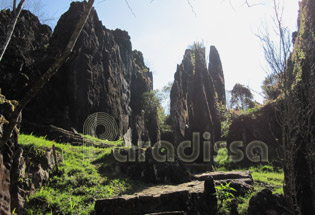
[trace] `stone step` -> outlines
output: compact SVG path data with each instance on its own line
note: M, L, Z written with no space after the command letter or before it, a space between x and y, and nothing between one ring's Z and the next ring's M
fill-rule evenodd
M171 211L167 212L160 212L154 213L144 214L147 215L186 215L187 213L183 211Z
M137 193L130 195L125 195L113 198L105 199L96 201L95 208L96 215L106 214L107 215L116 215L121 214L128 215L159 214L195 214L205 215L208 214L216 214L217 202L215 193L214 182L211 178L208 178L204 181L194 181L177 185L161 185L150 187Z

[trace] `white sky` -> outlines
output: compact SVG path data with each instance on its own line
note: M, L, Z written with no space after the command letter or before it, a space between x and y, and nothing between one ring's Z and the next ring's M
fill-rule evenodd
M132 42L133 48L141 51L144 55L145 61L154 74L154 89L161 88L169 82L173 80L177 65L181 63L185 49L196 41L203 41L207 49L207 56L210 45L214 45L218 49L222 62L225 78L226 90L231 90L235 83L241 83L256 91L261 92L261 85L266 74L263 68L265 64L264 58L259 39L255 35L262 23L266 23L271 27L272 0L250 0L249 2L259 2L263 4L248 8L241 0L190 0L195 13L186 0L154 0L151 4L151 0L127 0L136 16L132 14L124 0L97 0L95 6L99 16L106 28L113 29L119 28L128 31ZM39 0L28 0L40 2L40 8L37 12L45 13L47 17L54 17L55 19L48 22L51 26L55 25L58 17L68 9L71 0L57 0L44 2ZM285 0L285 7L284 22L295 32L297 23L298 0ZM12 0L1 0L0 7L5 5L5 1L10 2ZM255 100L262 102L262 98L257 95Z

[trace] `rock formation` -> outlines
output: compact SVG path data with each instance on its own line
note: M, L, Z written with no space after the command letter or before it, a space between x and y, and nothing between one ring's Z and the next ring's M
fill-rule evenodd
M226 103L225 86L224 75L222 66L219 54L215 46L211 46L210 48L209 63L209 67L208 65L209 72L213 79L214 88L217 96L218 102L224 105L225 107Z
M272 194L272 191L268 189L264 189L258 193L251 198L249 202L248 215L263 215L276 214L287 215L292 213L288 210L288 206L284 199L282 195L276 194Z
M284 155L285 162L284 163L285 180L284 193L286 198L290 204L293 214L315 214L315 143L314 139L315 131L314 125L315 121L314 107L315 95L315 69L314 71L315 55L314 51L315 43L315 2L312 0L301 0L298 23L299 30L295 38L293 51L287 64L287 72L291 82L289 86L290 92L285 98L283 112L285 115L284 119L286 135Z
M176 186L172 185L164 185L148 188L138 193L131 195L127 195L119 197L101 200L96 201L95 208L95 214L99 215L104 214L112 215L119 214L131 215L154 214L186 214L197 215L216 214L217 204L217 200L215 194L215 189L213 179L209 178L204 181L195 181L182 184Z
M153 154L157 148L150 147L145 149L129 150L124 150L120 149L118 153L121 157L122 156L129 159L125 162L117 161L117 150L114 155L113 150L110 156L105 159L111 161L109 166L108 172L111 172L121 174L121 173L135 180L142 181L149 184L178 184L190 181L191 180L191 176L182 163L175 155L171 161L169 156L165 162L160 162L156 160ZM159 154L166 157L166 152L158 151Z
M281 147L281 128L278 121L280 112L278 110L279 103L275 103L271 103L254 112L249 114L245 114L235 118L230 126L227 138L228 147L229 149L233 142L240 141L242 142L242 146L237 148L237 150L241 150L244 156L241 161L237 161L237 165L248 166L261 162L259 158L252 157L249 151L254 150L257 155L261 155L262 161L265 156L268 157L268 161L280 167ZM247 146L253 141L261 141L266 145L267 149L265 152L260 149L261 145L257 145ZM231 156L236 156L235 152L231 152Z
M40 74L35 68L36 62L44 56L47 47L49 43L49 39L51 35L51 30L49 26L45 25L41 25L37 17L28 11L23 10L18 21L10 43L0 64L0 88L2 88L2 94L6 96L6 98L11 100L13 99L20 100L30 83L38 78ZM9 24L12 16L11 10L2 10L0 14L0 35L6 35L9 28ZM0 44L4 43L6 37L0 37Z
M219 56L215 48L212 46L210 56L209 70L207 69L205 57L205 48L196 48L192 50L186 50L182 63L177 67L171 92L171 111L172 125L174 132L174 141L176 145L185 140L191 140L193 132L199 132L201 139L205 131L211 133L211 141L213 142L221 137L221 124L220 115L217 106L217 102L225 100L224 81L222 68ZM215 98L217 94L220 98ZM220 91L218 94L216 90Z
M13 158L15 157L18 146L18 140L19 126L15 126L14 131L13 129L12 135L7 144L2 147L0 153L0 214L5 215L11 215L11 192L12 188L11 183L11 169L14 169ZM14 108L14 105L16 105L16 101L7 100L0 92L0 139L2 136L4 127L8 123L7 118ZM19 124L21 121L21 116L18 120Z
M67 63L63 65L57 75L53 77L23 111L23 121L44 125L53 125L69 130L76 130L82 133L84 122L88 116L96 112L104 112L113 116L118 126L118 138L122 138L125 134L129 134L129 144L142 140L155 142L159 139L157 118L157 114L153 114L150 119L144 114L141 100L143 93L152 91L153 87L152 73L144 64L142 54L137 51L133 51L128 33L118 29L114 31L106 29L98 18L96 11L92 10L87 22ZM4 93L9 98L20 99L28 88L49 66L63 50L71 34L83 8L84 2L73 2L70 8L60 19L52 35L49 26L41 25L36 17L27 11L23 11L12 41L0 66L0 85ZM11 13L7 10L0 18L1 23L7 23ZM5 24L0 24L2 32L6 32ZM99 129L101 134L104 129L107 125Z

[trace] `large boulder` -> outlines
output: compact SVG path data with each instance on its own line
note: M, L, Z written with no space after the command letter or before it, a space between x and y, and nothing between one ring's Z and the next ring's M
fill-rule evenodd
M106 214L110 215L119 214L131 215L154 214L188 214L195 215L216 214L217 204L213 179L209 178L205 181L195 181L177 185L161 185L148 188L132 195L127 195L101 200L97 200L95 206L95 212L97 215Z
M249 171L233 171L229 172L208 172L200 174L194 175L191 177L197 180L204 180L209 177L211 177L214 179L215 183L216 186L220 186L222 183L223 185L230 184L228 185L236 190L236 191L232 193L236 196L245 195L253 191L254 189L253 185L254 183L253 179Z
M249 202L248 215L286 215L291 214L291 213L285 201L284 197L278 194L272 194L271 190L265 189L263 190L252 197Z

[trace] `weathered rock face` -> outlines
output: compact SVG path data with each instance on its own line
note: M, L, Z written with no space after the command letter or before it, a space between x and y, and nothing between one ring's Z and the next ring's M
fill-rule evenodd
M143 56L141 52L135 50L132 52L133 58L132 70L131 83L131 89L130 106L132 113L129 124L132 129L132 143L136 144L140 141L149 141L148 137L150 138L152 145L156 143L159 139L159 131L157 111L150 114L144 113L144 100L143 95L152 91L153 87L153 77L151 72L149 72L149 68L145 67Z
M43 57L47 46L49 42L49 38L51 34L51 30L49 26L40 24L38 18L28 11L23 10L18 21L10 43L0 65L0 88L2 88L2 93L9 99L20 99L29 85L31 81L38 78L40 73L37 72L34 68L34 62ZM0 37L0 44L4 44L5 36L9 28L8 22L11 24L12 12L8 10L3 10L0 14L0 35L4 35Z
M179 144L182 140L192 140L192 136L193 132L199 132L201 138L205 131L211 133L211 141L213 142L219 138L221 133L221 127L220 116L217 107L216 91L214 85L214 74L218 73L217 77L221 77L222 69L219 71L215 71L215 68L219 68L220 61L217 53L213 52L211 59L210 66L211 74L207 68L205 58L205 50L201 48L193 50L186 50L182 63L178 66L171 92L171 112L172 124L174 132L174 138L175 144ZM220 87L220 82L218 78L216 78L217 88L219 89L224 88L224 85Z
M0 155L0 214L7 215L11 215L11 191L10 193L11 185L10 183L11 179L11 170L13 162L13 158L18 147L18 136L19 128L20 127L16 126L13 132L11 137L5 146L1 148ZM6 117L13 111L14 107L14 101L6 100L4 96L0 92L0 139L2 136L5 124L7 124ZM19 118L17 122L21 122L21 118Z
M237 146L231 154L237 164L244 166L248 166L252 165L261 161L266 162L266 158L269 162L273 162L278 165L280 164L281 152L281 128L277 120L279 117L278 107L278 103L273 103L265 106L259 110L251 114L243 115L233 119L232 123L230 126L228 135L227 140L228 144L228 148L231 149L231 145L233 142L242 141L242 146ZM240 160L235 160L238 157L236 153L241 151L244 157ZM253 141L259 141L263 143L258 144L251 142ZM259 155L261 155L261 160L259 156Z
M278 194L272 194L272 191L268 190L269 189L265 189L258 193L250 199L248 211L248 215L268 215L272 214L279 215L287 215L292 213L288 210L288 207L284 199L284 197Z
M117 150L114 156L113 150L109 160L114 161L110 166L111 169L107 170L113 172L118 171L118 173L122 173L135 180L140 180L146 183L153 184L169 183L176 184L183 183L191 180L191 176L176 156L172 158L173 161L168 160L169 158L164 162L157 161L153 154L154 148L150 147L146 149L128 150L120 150L119 154L122 156L128 157L128 161L124 162L116 161L117 157ZM166 156L166 152L163 153L159 152L159 155Z
M25 206L28 197L30 193L41 188L44 182L48 180L51 173L55 165L54 160L53 151L51 148L47 148L39 153L30 146L20 146L14 154L11 172L10 192L11 196L11 210L15 209L15 213L19 215L25 214Z
M24 121L40 124L57 126L69 130L76 130L82 133L84 122L88 116L96 112L105 112L114 117L118 125L118 134L117 138L121 138L130 129L129 135L133 134L132 142L136 144L138 140L146 140L157 141L158 137L158 127L156 115L149 119L142 113L142 102L138 102L144 92L150 92L153 88L152 74L144 64L142 54L137 51L132 51L130 38L127 32L120 30L113 31L106 29L98 18L96 11L92 10L87 22L67 63L63 65L57 75L53 77L23 111ZM31 83L38 79L39 75L44 72L64 49L86 2L73 2L69 10L60 19L52 35L49 27L40 24L37 18L28 12L24 11L20 20L13 40L0 67L1 80L0 85L5 93L11 98L19 99ZM1 26L5 26L9 18L2 14ZM8 30L3 27L2 32ZM18 44L22 44L20 49Z
M216 186L218 186L221 184L225 185L229 182L229 186L235 189L237 191L233 191L234 196L242 196L247 194L253 191L254 189L253 185L254 183L253 179L249 171L233 171L231 172L207 172L202 174L198 174L193 176L193 179L200 180L204 180L209 177L213 178Z
M223 104L225 107L226 103L225 86L225 84L224 75L220 57L218 52L215 46L211 46L210 48L209 63L209 67L208 65L209 72L212 77L215 91L217 94L217 98L219 103Z
M315 72L314 68L315 58L315 2L311 0L302 0L300 3L300 8L298 24L299 29L294 42L294 48L287 65L287 71L292 83L290 87L291 91L284 104L287 109L285 120L285 129L289 135L286 135L287 140L285 143L284 160L285 183L284 190L285 196L291 205L291 209L294 214L315 214L315 143L314 139L315 131L314 127L315 119L314 109L315 107Z

